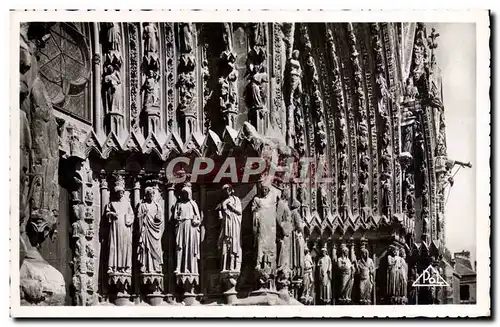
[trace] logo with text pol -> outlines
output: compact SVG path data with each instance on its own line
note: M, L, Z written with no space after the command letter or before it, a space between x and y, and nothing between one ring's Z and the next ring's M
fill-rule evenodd
M414 287L448 287L450 286L446 281L444 278L442 278L438 270L436 269L431 265L429 265L429 267L425 269L422 273L412 285Z

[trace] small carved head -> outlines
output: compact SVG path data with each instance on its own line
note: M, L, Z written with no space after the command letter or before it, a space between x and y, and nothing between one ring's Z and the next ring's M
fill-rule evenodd
M299 58L300 52L299 50L294 50L292 53L292 58L296 60L300 59Z
M145 199L149 202L151 202L153 200L155 191L154 188L149 186L150 187L146 187L145 192Z
M225 196L228 197L234 194L234 191L231 185L230 184L227 184L223 185L222 189L224 193Z
M399 251L399 256L404 259L406 258L406 252L404 248L400 248Z

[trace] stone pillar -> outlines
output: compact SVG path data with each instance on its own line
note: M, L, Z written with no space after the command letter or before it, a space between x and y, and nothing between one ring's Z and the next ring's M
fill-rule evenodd
M99 277L99 281L100 287L99 287L101 295L108 296L108 285L107 281L108 277L106 271L107 265L105 261L106 259L106 255L103 255L103 243L102 236L100 236L101 246L100 262ZM105 209L109 202L109 190L106 171L102 170L100 176L100 194L101 216L101 220L106 218L102 215L104 215Z
M134 235L133 240L133 276L132 274L133 282L133 291L132 289L134 301L137 305L140 301L140 287L139 270L137 260L136 261L137 255L137 248L138 236L136 230L133 235ZM141 187L140 176L134 176L133 185L132 202L132 206L136 215L137 213L137 207L141 201L140 194ZM134 227L138 226L136 223Z
M167 249L165 261L165 269L164 269L166 277L164 281L164 288L166 291L166 298L168 302L174 301L173 300L175 289L175 278L172 273L175 269L174 265L175 247L175 232L172 212L174 206L176 202L175 189L175 184L169 182L166 187L167 194L166 199L165 226Z
M99 30L98 23L94 22L93 24L94 40L93 46L95 51L93 57L93 79L94 104L95 122L95 130L98 137L102 136L104 132L103 123L104 122L101 101L101 57L99 51L100 47L99 34Z

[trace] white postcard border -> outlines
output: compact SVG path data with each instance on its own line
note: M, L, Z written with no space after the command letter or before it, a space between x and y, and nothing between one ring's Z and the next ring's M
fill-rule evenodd
M354 11L295 11L291 10L271 11L242 10L238 11L215 11L211 10L193 11L58 11L13 11L10 15L10 108L11 147L10 158L10 167L19 167L19 161L19 102L18 90L19 80L19 23L23 21L194 21L212 22L227 21L257 21L358 22L391 21L406 22L476 22L477 74L476 135L476 183L477 303L473 305L419 305L396 306L387 305L365 306L216 306L134 306L120 307L108 306L74 307L20 306L19 281L19 220L18 215L19 209L18 194L19 174L18 169L10 169L11 190L10 195L10 223L11 233L10 274L11 316L16 317L214 317L414 317L466 317L487 316L491 314L490 283L490 165L490 97L490 56L489 43L490 33L488 12L476 10L472 11L461 10L453 11L432 10Z

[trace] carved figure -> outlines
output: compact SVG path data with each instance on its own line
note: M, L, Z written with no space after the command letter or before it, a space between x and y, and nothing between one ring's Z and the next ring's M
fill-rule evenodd
M308 249L304 247L304 263L303 286L303 291L301 299L305 304L309 304L312 302L312 298L314 286L314 278L313 271L314 263L310 253Z
M302 71L301 66L299 61L299 57L300 53L299 50L294 50L288 64L289 69L290 87L290 103L292 103L293 98L299 98L302 93L302 84L301 80L302 76Z
M252 201L251 207L253 218L253 229L257 251L256 271L260 274L261 284L266 284L271 276L275 276L276 264L276 198L271 191L271 185L270 181L265 181L261 183L259 192Z
M176 222L176 247L177 257L175 274L199 274L198 265L198 261L200 257L200 230L201 218L198 206L192 198L192 190L190 184L188 184L182 188L179 198L174 207L174 218Z
M403 267L402 262L399 257L397 248L394 246L390 246L388 255L387 256L387 262L388 266L387 271L387 289L386 294L388 299L390 303L395 304L399 303L401 295L401 286L403 274Z
M342 244L340 249L341 253L340 257L337 259L337 263L340 276L339 300L344 303L351 303L351 296L353 285L354 279L355 267L351 261L349 257L349 250L346 244Z
M262 88L267 81L268 83L267 74L263 72L259 72L257 66L250 64L250 74L248 79L249 81L247 85L245 99L249 108L257 109L261 109L265 107Z
M157 72L153 70L147 70L147 77L144 83L141 91L144 93L143 102L143 106L145 110L150 111L152 106L159 108L159 85L158 81L159 77Z
M297 277L302 277L304 272L304 263L305 259L304 257L305 245L304 234L303 236L304 223L300 213L301 203L295 199L293 199L291 207L291 216L294 227L292 234L291 250L292 256L291 260L292 278Z
M104 85L105 103L106 109L109 114L111 112L116 113L123 113L123 107L122 103L123 99L122 92L121 79L120 72L112 65L107 65L105 69L104 76L103 87Z
M219 212L219 217L222 221L222 226L219 241L219 246L222 252L222 271L240 271L242 259L241 236L241 230L242 208L240 199L234 194L234 191L231 185L226 184L222 188L225 198L220 204L218 208Z
M125 189L125 182L122 176L118 176L115 184L114 191L115 198L105 207L105 216L109 221L110 225L109 234L109 245L108 274L119 273L125 273L130 274L132 266L132 227L134 219L134 213L130 201L126 198L124 193Z
M180 49L182 53L191 53L193 48L193 40L192 27L192 23L182 23L180 24L181 32L180 45Z
M145 198L143 202L139 204L137 211L137 217L139 220L139 232L138 257L141 272L146 273L162 273L163 255L161 241L164 229L164 217L162 208L154 198L155 191L153 187L147 187L145 190Z
M372 295L374 284L374 277L375 267L373 261L369 256L368 249L363 245L361 249L361 258L357 262L357 271L359 275L359 288L360 304L371 304L372 300Z
M418 89L414 86L413 77L408 77L406 80L404 102L409 102L416 99L415 98L418 96Z
M278 269L284 274L285 278L288 278L291 271L291 256L292 244L291 246L293 228L294 228L290 209L288 205L289 199L289 193L288 189L284 189L281 194L280 200L278 201L277 208L277 217L279 236L279 244Z
M392 188L390 175L384 174L382 176L382 199L383 213L388 217L390 213L390 209L392 206Z
M398 259L400 263L399 274L400 274L399 285L399 291L398 293L400 297L400 303L404 305L407 301L408 281L408 265L406 261L406 252L404 248L400 248L399 251L399 255Z
M159 39L157 27L153 24L153 23L149 22L144 24L143 36L144 44L144 50L145 54L153 53L157 53L158 51L158 39Z
M318 262L319 277L320 287L319 295L320 301L324 304L330 304L332 297L332 291L331 287L332 285L331 281L332 277L332 263L331 259L328 255L328 252L326 247L321 248L321 256Z
M225 47L225 51L229 51L230 53L232 50L232 28L231 23L223 23L223 40Z

